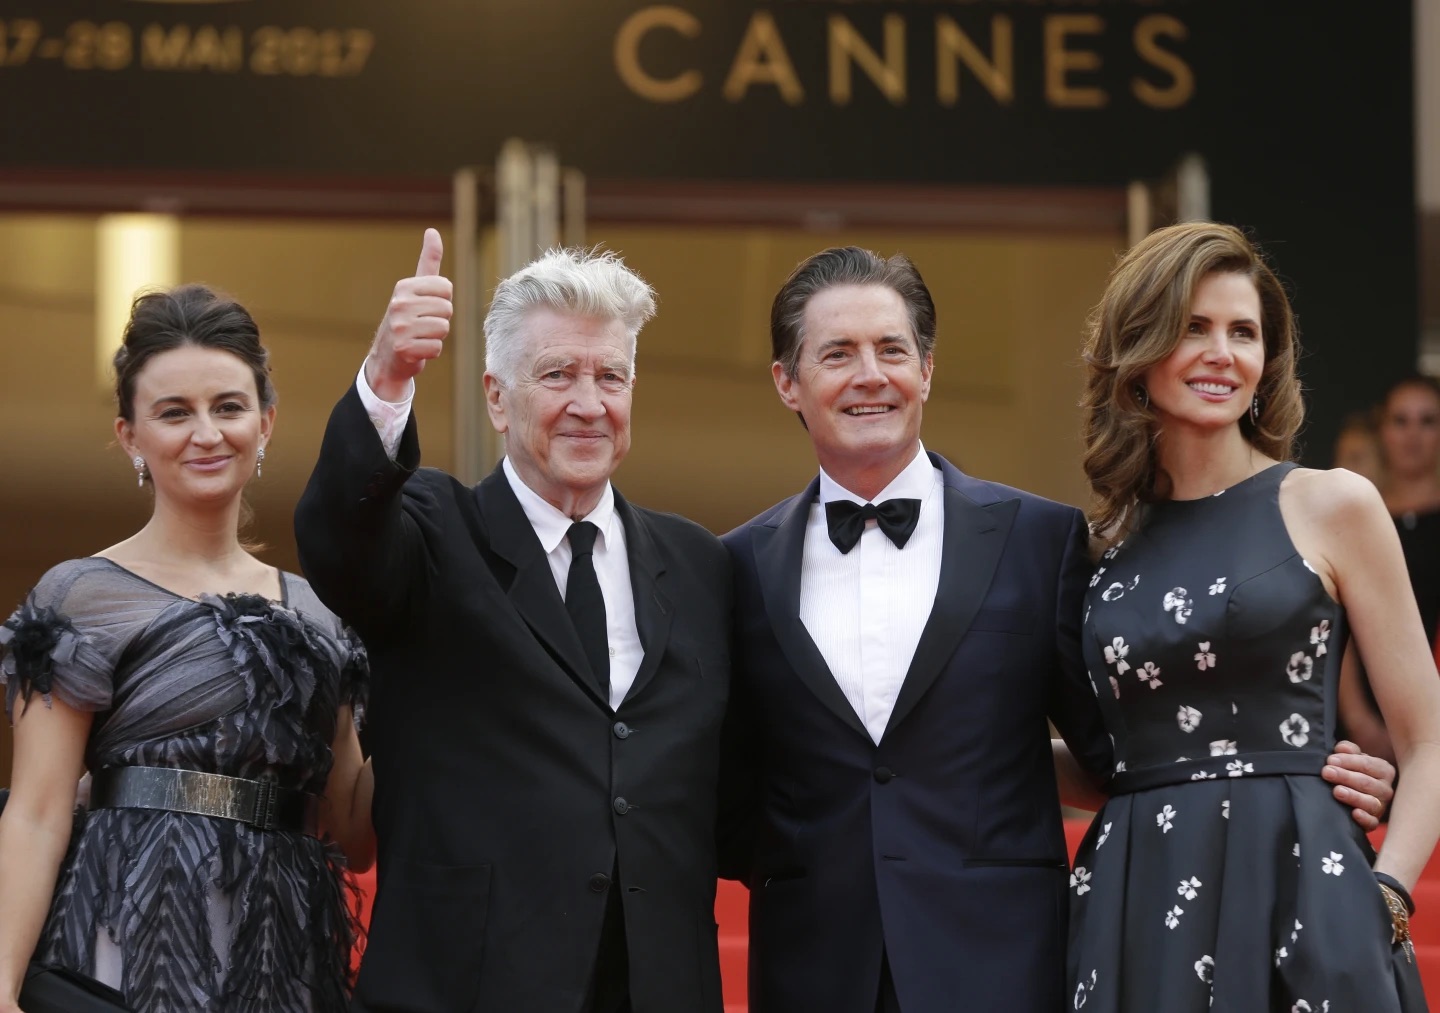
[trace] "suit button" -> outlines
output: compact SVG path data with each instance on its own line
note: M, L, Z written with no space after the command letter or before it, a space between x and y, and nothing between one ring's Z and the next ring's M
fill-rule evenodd
M614 723L613 730L616 737L620 739L626 739L631 733L631 729L624 721Z
M875 769L873 773L874 778L878 783L883 784L889 783L895 776L894 772L889 768L885 766L880 766Z
M595 873L589 880L589 889L593 892L598 894L606 891L610 884L611 880L605 873Z
M624 815L629 811L630 806L626 799L622 797L618 797L614 799L613 806L614 810L617 814Z

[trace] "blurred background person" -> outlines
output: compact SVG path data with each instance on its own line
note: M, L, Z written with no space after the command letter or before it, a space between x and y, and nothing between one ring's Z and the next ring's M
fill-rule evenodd
M1379 487L1382 483L1383 471L1383 458L1373 412L1369 411L1351 412L1345 417L1335 441L1331 467L1344 468L1368 479Z
M139 479L154 490L153 515L139 531L108 549L52 567L0 630L0 673L14 727L14 767L9 802L0 818L0 1010L14 1013L28 960L81 972L121 990L134 1010L260 1010L295 1013L344 1009L355 923L344 880L346 856L359 868L371 862L369 765L362 760L352 713L364 686L365 656L301 578L260 561L242 539L245 486L261 473L276 414L276 396L256 323L244 308L196 284L138 297L116 356L117 436ZM71 825L76 779L87 767L93 778L89 811Z
M1429 642L1434 646L1440 614L1440 383L1428 376L1416 374L1393 384L1382 403L1379 430L1385 478L1381 486L1385 503L1396 524L1411 581Z

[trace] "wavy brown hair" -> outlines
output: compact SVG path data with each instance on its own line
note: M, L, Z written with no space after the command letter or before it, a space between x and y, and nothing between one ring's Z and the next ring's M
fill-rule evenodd
M1255 393L1259 400L1258 422L1247 412L1240 420L1241 433L1257 450L1280 461L1291 458L1304 410L1296 369L1298 338L1295 318L1283 286L1262 255L1241 231L1228 225L1196 221L1158 229L1126 252L1113 269L1102 299L1089 318L1084 353L1085 387L1082 399L1085 470L1094 500L1089 518L1093 533L1109 541L1134 527L1136 505L1166 498L1171 481L1157 466L1158 421L1143 390L1144 373L1174 352L1186 331L1195 289L1201 279L1216 272L1245 275L1255 286L1260 299L1264 365Z

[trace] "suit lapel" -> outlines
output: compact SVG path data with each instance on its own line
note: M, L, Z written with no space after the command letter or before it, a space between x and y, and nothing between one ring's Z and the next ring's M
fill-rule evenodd
M960 476L953 468L941 467L945 477L944 495L945 513L941 569L935 601L884 732L889 735L931 687L969 629L987 594L1019 506L1018 498L984 505L977 504L951 483Z
M602 698L558 588L547 557L501 467L497 467L475 490L489 536L489 549L516 569L507 591L511 603L549 653L558 660L576 682L601 704L608 707L608 701Z
M643 659L625 699L635 698L654 676L667 648L673 612L664 584L664 559L644 517L628 504L617 491L615 495L616 510L625 528L628 560L634 603L637 630L643 650Z
M800 594L804 541L810 509L818 494L818 477L805 492L795 498L777 526L757 525L751 529L753 551L766 612L777 640L794 671L816 696L847 725L870 742L870 736L838 684L800 617Z

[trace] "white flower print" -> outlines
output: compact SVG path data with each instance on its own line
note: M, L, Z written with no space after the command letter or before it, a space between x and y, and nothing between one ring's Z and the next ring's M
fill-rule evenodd
M1098 568L1098 569L1092 577L1088 585L1093 588L1097 586L1103 574L1107 569L1103 566Z
M1126 761L1121 760L1116 763L1114 770L1115 773L1120 773L1126 771Z
M1226 590L1226 584L1227 578L1222 576L1216 579L1216 581L1209 586L1209 595L1223 594Z
M1125 586L1118 582L1112 582L1101 595L1102 601L1109 602L1117 600L1123 596L1125 592Z
M1113 822L1108 822L1104 824L1101 834L1097 837L1096 850L1106 842L1113 826Z
M1158 677L1160 673L1160 669L1152 662L1146 661L1141 669L1136 670L1137 677L1143 682L1146 682L1152 690L1159 688L1163 684Z
M1331 851L1328 856L1322 858L1322 869L1323 873L1339 876L1343 873L1344 869L1342 862L1343 856L1339 853Z
M1091 612L1091 606L1087 605L1085 609L1084 615L1082 620L1082 624L1088 624Z
M1200 711L1187 705L1181 705L1177 713L1177 722L1180 729L1187 733L1193 732L1201 722L1202 716Z
M1295 922L1295 927L1291 935L1291 941L1293 942L1298 940L1298 933L1304 927L1297 919Z
M1292 713L1289 718L1281 722L1279 728L1282 739L1285 743L1297 748L1302 747L1308 742L1309 722L1299 714Z
M1200 642L1198 645L1198 652L1194 656L1198 669L1202 671L1216 666L1216 657L1214 653L1210 651L1210 642Z
M1215 756L1237 754L1237 741L1223 739L1221 740L1215 740L1209 743L1210 755Z
M1161 812L1156 814L1157 825L1161 828L1163 833L1168 833L1172 826L1173 819L1179 812L1167 803L1163 808Z
M1193 876L1189 878L1180 880L1177 890L1178 895L1188 900L1194 900L1197 895L1197 889L1202 886L1202 882Z
M1302 652L1295 652L1291 657L1287 667L1287 674L1292 684L1310 680L1313 673L1314 660Z
M1095 990L1097 977L1097 970L1091 970L1088 983L1083 980L1077 984L1073 1005L1076 1010L1082 1008L1088 999L1088 995Z
M1289 956L1286 946L1282 946L1275 951L1274 963L1276 967L1279 967L1283 958Z
M1226 767L1229 776L1234 777L1238 777L1255 772L1252 763L1235 760L1228 763Z
M1185 624L1193 611L1193 601L1186 597L1188 593L1184 587L1175 587L1164 596L1163 603L1164 610L1168 613L1173 611L1175 620L1179 624Z
M1222 817L1226 819L1230 819L1230 800L1227 799L1222 801Z
M1292 1006L1291 1013L1314 1013L1313 1008L1307 1001L1300 999Z
M1300 858L1300 845L1298 841L1294 845L1292 853L1294 857Z
M1180 917L1185 912L1177 905L1165 913L1165 923L1167 927L1172 930L1178 927Z
M1114 559L1118 554L1119 550L1124 543L1122 540L1106 550L1102 555L1102 559Z
M1112 643L1104 648L1104 656L1107 663L1115 665L1117 674L1123 674L1131 668L1130 664L1124 660L1128 654L1130 649L1121 636L1113 638Z
M1214 960L1212 956L1208 955L1204 955L1194 963L1194 969L1199 979L1206 984L1213 984L1214 972Z
M1120 697L1120 691L1118 679L1114 676L1110 676L1109 679L1114 697L1118 700Z
M1217 774L1210 772L1200 771L1191 775L1191 780L1196 781L1217 778Z
M1077 896L1081 896L1091 890L1089 883L1092 878L1092 874L1083 866L1077 866L1072 873L1070 877L1070 886L1076 890Z
M1330 625L1329 620L1322 620L1318 626L1312 628L1310 635L1310 643L1316 647L1315 654L1317 658L1327 653L1327 643L1330 632Z

